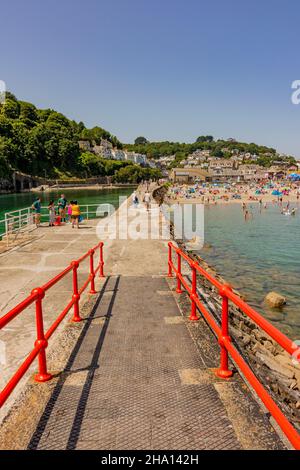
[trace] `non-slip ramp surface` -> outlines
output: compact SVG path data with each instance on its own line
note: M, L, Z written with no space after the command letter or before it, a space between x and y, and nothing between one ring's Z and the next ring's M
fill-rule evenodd
M226 412L225 408L213 384L205 383L193 384L182 380L186 370L205 369L204 363L184 323L169 318L181 316L179 310L165 279L148 277L115 277L107 280L97 306L87 323L76 350L72 353L67 372L56 387L29 445L29 449L239 449L241 446Z

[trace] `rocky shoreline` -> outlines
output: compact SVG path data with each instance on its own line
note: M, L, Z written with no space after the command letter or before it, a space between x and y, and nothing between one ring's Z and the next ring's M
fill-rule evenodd
M300 430L300 363L292 360L291 356L282 349L275 341L234 305L230 305L230 334L236 346L241 354L251 367L259 379L263 384L291 422ZM199 276L198 279L198 290L206 306L213 315L220 325L220 320L221 304L222 300L216 288L210 284L207 280ZM225 281L217 272L216 270L207 263L198 255L193 252L188 251L182 240L176 240L177 244L204 268L219 281L224 283ZM160 206L165 201L165 197L168 191L167 187L163 186L154 191L153 196ZM239 292L235 291L236 294L241 296Z

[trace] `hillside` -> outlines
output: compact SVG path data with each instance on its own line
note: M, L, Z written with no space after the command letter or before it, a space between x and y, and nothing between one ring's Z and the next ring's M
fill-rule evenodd
M194 143L164 142L150 142L143 137L138 137L133 144L123 144L113 135L101 127L97 126L91 129L86 128L83 122L77 122L52 109L39 109L31 103L19 100L11 93L7 91L5 103L0 105L0 178L6 181L10 179L13 170L18 170L31 175L58 179L62 178L66 179L74 176L82 178L94 176L113 176L115 181L137 182L146 178L159 178L162 174L152 163L152 168L143 168L161 157L176 155L170 167L177 166L190 154L198 150L208 150L212 157L230 158L234 152L238 153L245 152L258 157L257 163L263 166L270 166L275 161L283 159L293 162L294 157L282 157L278 155L275 149L251 143L238 142L233 139L225 140L216 140L211 136L200 136ZM150 161L140 167L130 153L141 157L145 154ZM103 147L103 142L115 150L93 151ZM119 158L112 158L116 152L124 155Z
M148 158L157 159L166 156L175 155L175 160L172 166L178 166L188 155L192 154L198 150L203 151L208 150L211 157L222 158L229 158L234 154L238 155L242 153L257 156L256 164L267 167L270 166L276 161L285 160L291 163L295 162L294 156L281 156L277 153L276 149L252 143L239 142L234 139L222 140L223 139L214 140L213 136L199 136L194 143L184 143L164 141L162 142L150 142L144 137L138 137L133 144L126 144L126 149L133 151L146 154Z
M73 176L84 178L90 176L113 176L117 181L127 179L132 182L140 181L147 175L156 176L155 170L145 169L128 161L119 161L102 157L79 147L79 141L88 142L96 146L103 141L110 143L114 148L121 149L123 145L117 138L101 127L95 127L89 130L82 122L78 123L69 119L62 114L52 109L39 109L31 103L18 100L13 94L8 92L4 104L0 105L0 179L9 180L14 169L31 175L52 178L67 178Z

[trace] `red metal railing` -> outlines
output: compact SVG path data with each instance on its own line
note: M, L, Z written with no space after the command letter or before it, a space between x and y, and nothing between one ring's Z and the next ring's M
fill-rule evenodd
M245 378L255 391L272 415L295 449L300 450L300 436L297 431L287 419L270 395L260 382L244 359L233 344L229 335L228 324L228 305L230 301L234 304L245 314L250 318L282 347L286 351L294 357L300 358L300 347L297 348L293 342L271 324L233 292L230 286L221 283L208 273L196 262L171 242L169 242L168 276L172 277L174 272L177 279L177 293L182 293L182 285L188 293L191 301L191 311L190 320L195 321L199 319L197 315L197 307L216 335L220 345L220 367L216 372L219 377L226 379L232 376L232 372L229 368L228 359L229 354ZM217 288L222 298L221 327L217 323L212 315L205 307L201 301L197 293L197 274L201 275ZM181 264L183 258L192 270L191 286L188 282L186 278L182 275ZM173 250L177 255L177 267L174 265L172 256Z
M32 304L35 303L36 322L37 338L35 342L34 347L17 371L9 381L0 394L0 407L3 405L14 389L36 358L38 356L38 372L35 376L36 382L44 382L50 380L52 376L47 369L46 350L49 339L70 310L73 306L73 313L72 322L81 322L79 303L81 295L90 283L90 294L96 294L95 287L95 277L99 272L99 277L104 277L103 266L104 266L103 255L103 241L96 246L90 250L78 260L72 262L66 269L50 280L44 285L33 290L28 297L5 315L0 318L0 330ZM65 308L58 316L46 333L44 332L43 309L43 299L47 291L55 285L72 271L73 287L73 291L71 299ZM81 263L89 257L89 276L80 289L78 286L78 269ZM94 255L99 248L99 259L96 270L94 268Z

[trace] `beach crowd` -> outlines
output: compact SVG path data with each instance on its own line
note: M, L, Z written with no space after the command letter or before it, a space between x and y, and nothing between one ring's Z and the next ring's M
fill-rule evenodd
M210 183L180 184L171 184L168 191L168 197L170 201L186 202L190 200L193 202L200 202L204 204L214 204L232 202L260 202L264 203L273 202L280 202L284 203L286 201L295 202L300 200L300 188L299 184L283 183L273 183L271 182L264 185L260 184L216 183L214 184Z
M251 216L248 206L249 203L258 203L261 208L267 209L270 204L279 205L281 214L288 215L295 215L298 207L292 207L292 203L297 204L300 202L300 187L299 183L283 182L269 182L264 184L258 183L245 184L231 183L215 183L175 184L170 185L168 192L167 199L169 203L188 203L213 204L240 203L246 220Z

